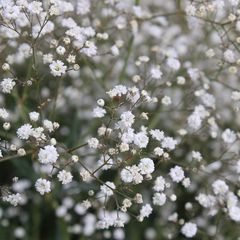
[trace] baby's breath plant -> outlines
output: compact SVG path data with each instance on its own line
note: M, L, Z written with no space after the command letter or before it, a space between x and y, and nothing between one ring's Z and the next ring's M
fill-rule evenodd
M240 133L239 129L240 91L240 0L169 0L45 0L41 1L25 0L0 0L0 126L0 239L46 240L95 239L133 240L142 239L152 240L175 239L222 239L227 240L240 239L239 223L240 219Z

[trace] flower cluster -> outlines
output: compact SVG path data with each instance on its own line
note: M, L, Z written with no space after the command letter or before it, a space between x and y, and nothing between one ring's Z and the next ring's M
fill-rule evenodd
M186 239L235 239L239 238L240 208L240 153L239 140L240 86L239 82L240 72L240 0L169 1L137 0L106 0L102 1L80 0L0 0L0 48L1 52L0 67L0 156L0 239L14 238L19 239L54 239L60 235L69 238L94 239ZM50 215L54 225L49 232L48 219ZM140 231L131 231L138 226Z

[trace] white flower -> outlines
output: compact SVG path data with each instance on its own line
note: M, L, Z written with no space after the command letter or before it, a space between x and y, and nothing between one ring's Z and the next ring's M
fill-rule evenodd
M186 10L185 10L187 15L190 16L194 16L196 14L196 10L195 6L194 6L191 4L190 4L186 6Z
M123 169L121 172L120 176L123 182L126 183L131 183L133 180L133 175L131 171L130 167L126 167L126 169Z
M153 190L158 192L163 191L164 191L165 187L165 183L166 183L164 178L162 176L158 176L160 177L157 177L154 183L154 185Z
M213 192L217 195L223 195L227 193L229 189L228 185L222 180L217 180L213 182L212 186L213 188Z
M126 94L127 92L127 88L123 85L118 85L116 86L111 90L107 92L108 95L112 98L113 98L117 96L121 97L121 96Z
M105 105L105 101L103 99L99 99L98 98L97 103L100 107L103 107Z
M4 78L0 84L2 89L3 94L4 93L11 93L12 90L16 84L16 83L13 79L9 78L5 78L5 80Z
M46 140L46 137L44 133L43 134L44 130L42 127L37 127L39 128L34 128L31 135L33 137L37 140L39 141L44 140Z
M133 180L135 184L138 184L142 182L143 181L143 177L140 173L140 170L138 166L134 165L130 168L130 169L132 173L133 177Z
M187 238L191 238L195 236L197 232L197 226L196 224L191 222L186 222L188 223L185 223L181 229L182 234L186 236Z
M228 1L232 4L231 5L236 7L239 3L239 0L230 0Z
M73 177L71 173L64 170L63 170L59 172L57 176L60 182L62 182L62 184L67 184L73 181L72 180Z
M235 61L235 55L233 51L229 49L227 49L224 53L224 58L227 62L234 63Z
M28 124L24 124L24 125L19 128L18 127L17 134L19 138L24 140L28 140L31 135L32 135L33 131L32 125Z
M161 79L163 73L161 72L160 67L161 66L155 66L151 68L150 73L152 78L155 79Z
M232 206L234 207L229 208L229 215L232 220L236 222L240 222L240 208L236 206Z
M4 119L7 119L9 115L9 114L5 108L0 108L0 117Z
M62 46L58 46L56 50L56 52L60 55L64 55L66 51L66 49Z
M52 62L53 60L53 55L49 53L50 54L44 54L43 57L43 62L44 64L48 64Z
M121 219L116 219L114 222L114 227L118 227L119 228L124 227L125 221Z
M121 143L119 147L121 152L124 152L129 151L129 144L125 143Z
M138 166L140 170L140 173L143 174L152 174L150 173L154 172L155 169L153 160L149 158L144 158L142 159L141 159L139 164Z
M36 190L42 195L46 194L44 193L49 193L51 190L51 182L45 179L40 178L36 181L35 186Z
M163 149L159 147L156 147L154 150L154 154L158 156L162 156L164 153Z
M177 141L171 137L164 137L163 142L162 140L162 144L161 142L163 148L166 148L170 150L174 150L177 144Z
M216 102L215 98L212 94L206 93L205 93L199 97L201 98L201 99L205 106L210 107L214 109L215 107L215 102Z
M202 156L200 152L196 151L192 151L192 157L194 160L201 161L202 160Z
M14 206L16 206L23 201L23 198L20 193L15 193L17 194L12 194L5 196L2 197L2 200L6 202L8 202Z
M167 65L172 69L176 71L180 69L181 65L181 64L178 59L174 58L168 58L167 61Z
M40 162L40 163L45 164L52 164L56 162L59 156L59 155L55 147L51 145L48 145L43 148L41 148L38 154L38 158Z
M115 45L113 45L110 49L112 54L114 55L112 56L118 56L119 54L119 50L117 46Z
M149 217L149 216L152 212L153 209L152 208L150 204L147 204L143 205L140 211L140 217L144 218L145 217Z
M4 8L4 11L2 11L3 18L10 20L15 19L17 19L19 17L20 11L20 10L19 6L13 5L15 6L11 6L10 3L8 6L7 4ZM3 2L2 0L1 2Z
M212 195L208 195L201 193L196 197L196 199L199 203L199 204L205 208L210 208L214 206L215 206L216 202L216 200L214 196Z
M230 143L228 144L235 142L236 140L236 136L235 132L229 129L226 129L222 134L222 138L225 143Z
M88 143L89 147L94 149L98 148L99 144L99 143L98 139L94 138L90 138L88 141Z
M78 0L77 3L77 14L83 15L89 13L90 11L90 6L91 8L90 1L88 0Z
M113 195L113 190L117 188L116 187L114 183L112 182L107 181L105 184L100 187L101 191L107 196L109 197L109 196Z
M153 197L153 204L159 206L163 206L165 204L166 200L166 195L163 193L155 193Z
M202 121L203 120L207 117L209 116L209 112L206 110L204 106L200 105L196 106L195 106L193 113L188 117L188 124L193 130L197 130L201 127Z
M34 122L38 121L40 114L37 112L30 112L29 114L30 120Z
M101 169L103 170L107 170L112 168L113 162L113 161L109 155L102 155L100 159L98 161L98 166L102 166Z
M197 114L194 113L190 115L187 120L188 122L189 127L193 129L193 130L197 130L201 127L202 123L202 121L201 117Z
M191 183L190 178L184 178L182 182L182 185L186 188L188 188L189 187Z
M45 119L43 122L43 124L44 128L48 130L49 132L53 132L54 130L54 125L52 121Z
M153 129L155 130L150 130L149 132L153 139L155 139L159 141L163 140L164 136L164 132L159 130L160 129Z
M104 108L100 107L96 107L95 109L94 107L93 113L93 117L97 118L101 118L105 116L106 112L106 110Z
M240 99L240 92L238 91L233 91L231 96L232 100L237 101L239 101Z
M87 41L85 45L86 47L83 48L79 51L82 53L83 53L89 57L92 57L96 55L97 53L97 48L95 44L93 42Z
M140 148L146 148L148 144L149 140L148 135L147 137L146 133L142 132L140 132L134 135L134 144L138 146Z
M181 182L184 178L184 172L180 166L175 166L175 167L170 169L170 173L169 173L171 178L172 178L173 181L179 183L177 182Z
M29 12L32 14L40 14L43 10L42 6L42 2L36 1L32 1L34 2L29 3L27 7L28 7Z
M128 144L133 142L135 134L134 135L134 130L132 128L128 128L122 135L121 138L121 140L123 143L127 143Z
M67 68L62 61L58 60L57 61L53 61L49 66L51 71L51 74L54 76L61 76L65 73Z
M80 171L80 176L82 177L83 181L89 182L91 179L92 178L90 173L86 170L84 170L84 169Z
M164 96L161 100L161 102L162 104L167 106L171 104L172 102L170 97L168 96Z
M191 79L191 80L196 81L198 80L200 76L200 72L198 68L189 68L187 71L188 74Z
M118 127L123 130L130 128L134 122L135 118L135 116L129 111L122 113L120 117L121 120L117 123L117 127Z

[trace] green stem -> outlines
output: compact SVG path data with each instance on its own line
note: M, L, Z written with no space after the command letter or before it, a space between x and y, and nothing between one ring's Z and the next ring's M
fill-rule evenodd
M134 39L134 37L133 34L129 40L127 49L127 53L124 60L124 64L120 74L119 80L121 83L126 75L126 70L128 63L131 53L133 45Z

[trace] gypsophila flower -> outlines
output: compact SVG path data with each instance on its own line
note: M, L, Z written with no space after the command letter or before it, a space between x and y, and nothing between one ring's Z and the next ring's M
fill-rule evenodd
M158 192L163 191L164 191L166 182L165 183L165 179L161 176L157 177L154 183L154 185L153 190Z
M43 11L42 4L42 3L38 1L34 1L28 4L28 11L32 14L38 14Z
M73 177L71 173L64 170L63 170L59 172L57 176L59 181L63 183L61 184L67 184L73 181L72 180Z
M88 143L89 147L94 149L98 148L99 144L99 143L98 139L94 138L90 138L88 141Z
M162 156L164 153L163 149L159 147L158 147L154 149L154 154L158 156Z
M51 71L51 74L56 77L57 76L61 76L65 73L67 68L62 61L58 60L57 61L53 61L49 66Z
M0 108L0 117L3 119L7 119L9 115L9 114L5 108Z
M5 93L11 93L11 92L16 84L16 83L13 79L9 78L6 78L2 80L0 84L2 89L2 92Z
M232 220L236 222L240 222L240 208L236 206L232 206L234 207L229 208L229 215Z
M89 11L90 13L90 7L91 5L89 0L79 0L77 3L77 14L79 14L83 15L88 13Z
M231 63L235 62L235 56L233 51L229 49L228 49L224 52L224 56L225 60Z
M130 168L128 167L127 166L125 170L124 168L121 172L121 178L123 182L127 183L131 183L133 180L133 175Z
M196 151L192 151L192 157L194 160L201 161L202 160L202 156L200 152Z
M195 236L197 232L197 226L196 224L191 222L186 222L188 223L185 223L181 229L182 234L188 238L191 238Z
M173 181L178 183L182 181L184 178L184 172L180 166L175 166L175 167L170 169L170 173L169 174Z
M117 125L118 125L119 128L123 130L131 127L134 122L135 118L135 116L129 111L122 113L120 117L121 120L119 121Z
M41 178L40 178L36 181L35 186L36 190L42 195L45 195L43 194L47 193L51 192L51 182L45 179Z
M157 206L163 206L166 202L166 195L163 193L155 193L153 197L153 204Z
M112 98L117 96L121 97L121 96L126 94L127 92L127 88L125 86L121 85L118 85L116 86L111 90L106 93Z
M28 140L31 135L32 135L33 131L32 125L28 124L24 124L24 125L19 128L18 127L17 134L19 138L24 140Z
M30 120L34 122L38 121L40 114L37 112L30 112L29 114Z
M171 137L164 137L164 139L163 139L161 144L162 146L162 148L166 148L170 150L174 150L177 144L177 141Z
M142 132L140 132L134 135L134 144L138 146L140 148L146 148L148 144L149 140L148 135L147 137L146 133Z
M222 138L224 142L229 144L232 143L236 141L236 134L234 133L235 132L229 129L226 129L222 134Z
M144 1L131 1L109 0L100 1L82 0L75 1L61 0L0 0L0 41L2 78L0 82L0 102L1 138L0 159L1 167L0 200L5 201L0 208L0 221L5 230L1 237L11 236L24 239L27 235L23 223L29 229L27 219L34 219L35 209L29 212L30 202L41 206L43 201L49 205L53 219L57 224L51 232L56 233L59 223L63 221L66 226L60 232L92 239L133 239L131 229L137 224L132 221L135 216L139 222L144 221L140 238L157 239L157 227L161 227L161 238L172 239L204 238L235 239L239 237L238 224L240 220L240 175L239 115L240 111L240 0L184 1ZM48 211L42 211L42 216L45 220ZM35 179L35 190L30 186ZM47 230L43 237L49 238ZM52 192L51 196L40 196ZM217 225L221 217L221 228Z
M171 104L172 102L171 98L168 96L164 96L161 100L162 104L167 106Z
M181 65L181 64L178 59L174 58L168 58L167 60L167 64L171 69L176 71L180 69Z
M160 69L160 66L154 66L153 68L152 66L150 73L152 78L155 79L160 79L161 78L163 74Z
M113 190L117 188L116 187L114 183L112 182L107 181L104 186L103 184L100 188L104 195L106 195L108 197L113 195Z
M64 55L66 51L66 49L62 46L58 46L56 50L56 52L60 55Z
M150 130L149 132L153 139L155 139L159 141L163 140L164 138L164 132L159 130L160 129L153 129L155 130Z
M226 183L222 180L218 180L214 181L212 185L213 189L213 191L216 195L220 195L218 194L222 195L226 194L228 192L229 188Z
M59 156L59 155L56 148L55 147L51 145L48 145L43 148L41 148L38 154L38 158L40 163L45 164L52 164L56 162Z
M143 205L140 211L140 217L145 218L145 217L149 217L149 216L152 212L153 209L152 208L150 204L145 204L147 205Z
M93 113L93 117L97 118L101 118L105 116L106 112L106 110L104 108L100 107L96 107L95 109L94 107Z
M14 206L16 206L23 201L23 198L20 193L15 193L17 194L12 194L5 196L2 197L2 200L6 202L8 202Z
M201 205L205 208L209 208L213 207L216 203L216 200L214 196L212 195L208 195L201 193L196 197L196 199L199 203Z
M154 165L154 161L153 163L152 159L148 158L145 158L141 159L139 164L138 166L140 170L141 174L149 174L153 173L155 168Z

